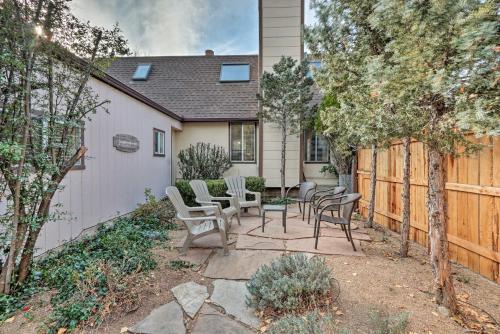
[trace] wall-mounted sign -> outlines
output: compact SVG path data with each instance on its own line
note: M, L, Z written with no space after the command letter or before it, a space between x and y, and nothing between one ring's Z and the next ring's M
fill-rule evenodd
M126 134L116 134L113 138L113 145L118 151L130 153L135 152L140 149L139 148L139 140L134 136Z

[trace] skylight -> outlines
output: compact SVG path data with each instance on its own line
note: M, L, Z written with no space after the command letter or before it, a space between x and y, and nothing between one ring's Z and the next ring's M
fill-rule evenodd
M229 82L250 81L250 64L222 64L220 74L220 82Z
M138 64L136 69L132 78L134 80L147 80L148 77L151 69L151 64Z

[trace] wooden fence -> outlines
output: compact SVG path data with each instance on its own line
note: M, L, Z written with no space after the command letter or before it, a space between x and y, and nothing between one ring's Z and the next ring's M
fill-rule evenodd
M448 234L450 257L451 259L492 280L500 283L499 268L500 259L499 246L500 186L500 138L485 137L478 139L472 139L485 145L477 155L456 158L448 157L446 165L447 183L446 183L448 207ZM402 181L403 147L401 142L394 142L389 148L378 153L375 221L379 224L399 233L402 209L401 201ZM411 222L410 238L423 246L427 246L428 217L426 204L428 187L427 182L428 173L427 169L426 150L422 143L412 141L411 148ZM360 203L360 211L366 217L368 203L371 153L369 149L361 149L358 154L358 190L363 197Z

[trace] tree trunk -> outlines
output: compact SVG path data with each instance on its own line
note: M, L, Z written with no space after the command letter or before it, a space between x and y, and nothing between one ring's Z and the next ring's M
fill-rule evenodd
M285 184L286 176L285 172L286 162L286 141L287 137L286 132L286 128L284 125L282 128L282 139L281 160L281 168L280 172L281 180L281 197L283 198L285 197L286 189L286 182Z
M373 227L374 212L375 208L376 186L376 179L377 157L377 148L375 144L373 144L371 149L372 151L371 161L370 168L371 168L370 173L370 190L369 194L370 197L368 211L368 215L366 223L366 227Z
M430 253L430 259L434 276L436 302L448 308L452 314L457 314L457 305L453 281L451 274L451 265L449 261L447 233L445 194L445 184L443 166L444 156L434 148L430 147L428 157L429 161L428 165L429 171L429 196L428 211L429 221Z
M400 257L408 257L409 243L410 221L410 148L411 138L406 136L403 140L403 180L401 197L402 203L402 219L401 234Z

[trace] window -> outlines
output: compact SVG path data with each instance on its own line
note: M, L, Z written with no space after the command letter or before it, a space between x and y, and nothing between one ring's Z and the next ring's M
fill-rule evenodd
M82 126L74 128L74 131L71 133L70 138L70 147L73 147L69 150L73 154L79 150L81 146L84 146L84 131L83 124ZM83 169L85 168L84 161L85 163L85 158L83 155L75 164L72 169Z
M148 77L151 69L151 64L138 64L133 76L132 79L138 81L143 81L147 80Z
M220 74L220 82L228 82L249 81L250 79L250 64L222 64Z
M309 69L307 73L307 77L312 79L315 69L316 71L321 69L321 62L319 61L311 61L307 64L309 64Z
M232 162L256 162L256 123L230 123L230 157Z
M329 162L329 149L328 144L324 136L319 135L311 130L307 130L304 137L305 143L305 162L312 162L325 163Z
M153 129L153 150L154 156L164 157L165 155L165 132L161 130L157 129Z

